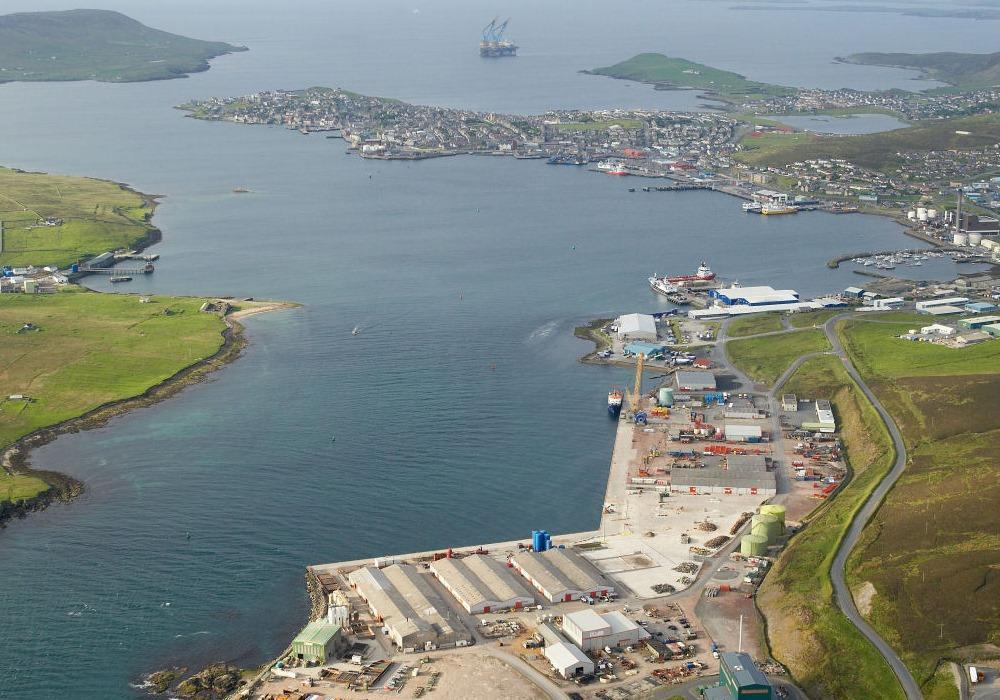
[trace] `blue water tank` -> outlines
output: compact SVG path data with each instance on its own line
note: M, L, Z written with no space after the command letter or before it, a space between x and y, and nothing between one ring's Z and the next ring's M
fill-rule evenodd
M544 546L545 552L552 548L551 538L548 532L544 530Z
M544 551L544 538L543 531L538 530L534 530L532 533L532 547L534 551L539 552Z
M73 272L74 274L79 272L79 264L77 263L73 263L70 269L72 274Z

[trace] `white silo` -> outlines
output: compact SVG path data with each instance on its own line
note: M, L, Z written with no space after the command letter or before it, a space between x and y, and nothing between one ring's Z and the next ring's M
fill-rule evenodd
M968 244L968 235L964 233L959 232L955 232L953 238L953 244L957 246L964 246Z
M973 246L979 246L982 241L982 234L978 232L971 232L967 234L968 245Z
M911 210L907 212L907 216L908 220L915 220L916 216L916 212L915 210Z
M927 221L927 209L923 207L918 207L916 211L917 215L917 219L920 221Z
M928 219L933 219L937 217L937 210L932 208L931 208L927 210L927 215Z

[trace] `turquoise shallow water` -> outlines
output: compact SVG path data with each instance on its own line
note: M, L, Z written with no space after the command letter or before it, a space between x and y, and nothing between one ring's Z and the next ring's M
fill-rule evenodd
M220 59L210 72L185 80L137 85L0 85L1 162L19 167L111 177L166 196L155 218L165 234L156 275L131 284L131 291L249 295L300 300L301 309L247 319L250 346L241 360L167 402L117 419L105 428L60 439L35 453L35 462L86 480L88 492L76 501L13 524L0 535L0 697L129 698L129 682L152 667L224 659L257 664L282 647L306 614L302 569L309 563L507 539L541 526L555 533L595 527L613 438L603 401L608 385L626 379L622 371L578 364L588 345L572 338L572 326L597 315L661 308L644 281L652 271L692 271L703 258L728 279L798 288L805 296L836 290L859 280L846 269L828 270L825 260L845 251L912 245L889 220L812 213L788 217L747 217L735 199L711 193L628 194L628 181L535 162L469 157L414 163L369 163L344 153L343 142L281 130L196 122L169 108L189 97L325 83L428 102L525 111L577 104L689 106L692 96L579 75L574 70L624 58L633 48L661 48L708 61L708 51L681 29L709 21L700 4L626 6L631 39L610 42L597 13L580 12L573 30L596 38L592 48L578 46L569 32L552 32L566 12L522 3L513 6L525 55L508 64L470 61L455 36L494 12L462 3L386 4L379 38L357 33L373 11L297 2L279 14L262 3L209 3L207 9L172 12L146 1L118 5L151 24L191 34L252 44L253 51ZM767 13L741 13L740 26L718 25L718 64L729 68L745 54L750 77L786 81L796 75L788 58L801 51L798 79L891 84L906 78L899 72L826 65L832 55L873 47L876 35L834 24L826 44L814 45L816 29L800 16L801 42L750 53L747 26ZM938 32L910 17L908 45L931 50ZM413 51L415 35L430 40L420 61L402 61L397 51ZM970 45L987 40L981 25L971 25ZM237 184L255 192L233 196Z

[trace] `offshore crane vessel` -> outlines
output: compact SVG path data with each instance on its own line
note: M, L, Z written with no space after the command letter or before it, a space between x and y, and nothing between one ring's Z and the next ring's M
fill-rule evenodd
M519 47L512 41L503 37L504 33L509 22L509 18L502 23L498 23L498 18L494 18L482 31L482 39L480 45L480 55L483 57L492 57L515 56Z

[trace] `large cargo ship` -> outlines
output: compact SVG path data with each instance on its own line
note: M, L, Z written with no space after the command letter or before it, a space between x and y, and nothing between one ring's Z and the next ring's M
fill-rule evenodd
M691 275L669 276L665 278L667 282L674 284L682 284L687 282L708 281L713 280L716 275L705 262L701 262L700 266L695 274Z
M617 418L621 412L624 395L622 391L615 386L608 394L608 411L611 416Z

